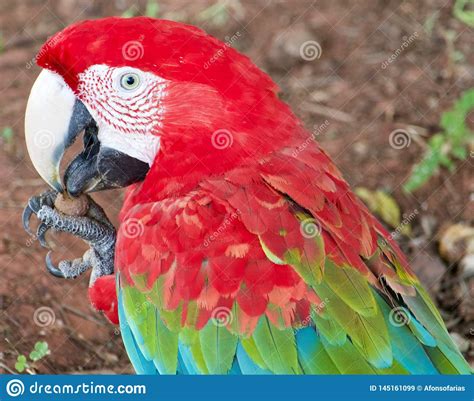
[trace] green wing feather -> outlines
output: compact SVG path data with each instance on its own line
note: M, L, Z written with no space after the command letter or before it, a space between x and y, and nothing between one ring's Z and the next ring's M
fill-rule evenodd
M338 322L328 314L325 314L325 317L321 316L317 313L312 312L312 318L314 323L319 333L329 344L334 345L343 345L347 341L347 337L346 332Z
M337 266L329 260L325 263L325 270L324 281L352 310L359 314L368 317L377 315L377 308L375 300L366 278L364 277L352 267L341 266Z
M320 337L314 333L310 332L307 342L307 346L298 348L298 356L301 368L304 374L340 374L341 370L336 365L331 358Z
M129 324L146 359L153 361L162 374L174 374L177 368L178 342L178 334L171 331L166 325L160 317L156 308L148 299L145 293L141 292L135 287L126 286L122 288L123 293L122 297L124 304L125 313L127 314Z
M239 337L229 332L227 328L214 323L213 321L209 321L205 327L199 331L199 338L203 356L205 363L210 374L226 374L231 368L235 355Z
M439 313L426 292L420 285L416 285L417 295L414 297L405 296L403 299L413 314L436 341L436 347L431 347L425 344L425 349L441 373L452 373L471 374L471 369L455 345L446 328Z
M298 364L297 352L294 332L292 328L282 330L277 328L265 317L261 317L257 326L252 336L257 349L269 370L277 374L294 374L300 371Z
M395 245L383 236L375 220L371 220L363 207L351 199L341 199L350 192L341 191L341 198L327 198L314 210L308 205L299 206L290 196L282 195L282 202L267 201L264 195L259 202L241 206L247 210L258 207L260 223L253 226L260 234L255 234L266 257L283 271L292 268L299 276L301 286L288 287L289 300L283 296L272 294L270 290L264 294L268 302L262 315L256 316L245 313L243 305L234 300L230 307L233 317L228 325L221 327L205 317L218 301L214 298L192 299L175 303L172 310L167 308L173 290L179 283L167 281L166 274L159 276L149 288L147 274L132 277L133 283L120 283L125 316L138 347L148 361L152 361L161 373L175 373L181 346L186 347L192 357L195 368L199 373L224 374L233 369L237 356L242 349L257 368L277 374L358 374L471 373L471 369L453 343L435 306L416 278L408 269ZM307 321L302 320L293 297L293 291L308 295L303 300L312 317ZM279 180L273 177L270 183L278 188L269 198L278 197L293 185L286 181L291 175ZM321 232L310 238L299 232L300 224L307 221L321 226ZM391 320L394 310L405 311L408 321L401 325ZM364 238L351 237L341 215L354 217L348 224ZM302 201L314 199L301 191L297 194ZM252 212L245 216L241 213L242 223L251 222ZM216 294L228 301L237 291L232 294ZM332 170L324 177L329 192L332 186L327 182ZM334 179L333 186L343 186L342 180ZM176 260L167 271L175 273ZM281 299L293 306L283 309ZM201 269L207 273L209 265L203 262ZM241 257L239 248L229 253ZM159 235L158 229L150 238L156 239ZM270 228L265 233L262 227L265 223ZM245 195L237 199L250 200ZM189 214L185 218L193 221ZM317 220L318 213L324 214Z

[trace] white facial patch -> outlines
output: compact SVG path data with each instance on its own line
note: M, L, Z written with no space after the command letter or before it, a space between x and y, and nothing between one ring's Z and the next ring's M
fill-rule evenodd
M103 147L114 149L144 162L151 166L160 147L160 140L159 136L149 134L129 133L125 134L117 131L106 125L99 125L98 139Z
M163 111L162 100L165 95L167 81L154 74L130 67L112 67L105 65L94 65L79 75L78 96L84 104L98 125L98 138L102 146L117 150L128 155L151 165L160 147L160 140L159 135L161 130Z

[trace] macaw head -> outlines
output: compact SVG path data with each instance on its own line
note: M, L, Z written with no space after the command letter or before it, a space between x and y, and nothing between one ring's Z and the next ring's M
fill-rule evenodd
M25 119L25 133L29 153L35 167L46 182L58 191L66 190L73 196L103 189L126 186L142 180L153 172L155 182L173 177L188 177L187 181L228 168L244 158L267 153L284 142L293 119L291 112L276 96L276 85L244 56L232 49L229 44L218 41L197 28L175 22L139 17L130 19L114 18L80 22L56 34L44 44L37 57L37 62L43 69L30 92ZM64 178L60 172L60 164L65 152L83 131L84 147L65 168Z

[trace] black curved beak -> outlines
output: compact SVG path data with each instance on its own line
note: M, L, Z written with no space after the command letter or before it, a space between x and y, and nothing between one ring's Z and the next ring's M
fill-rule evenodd
M84 129L84 148L82 152L76 156L66 169L64 176L64 182L67 192L72 196L79 196L80 194L108 189L124 187L144 179L149 169L148 164L125 154L117 150L102 146L98 138L98 129L94 120L88 115L81 111L81 107L77 106L78 111L75 123L79 128L83 122L88 122ZM78 103L82 104L78 99Z

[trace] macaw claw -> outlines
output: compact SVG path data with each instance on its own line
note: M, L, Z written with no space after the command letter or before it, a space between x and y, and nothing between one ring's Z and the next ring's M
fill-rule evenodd
M54 202L58 194L54 191L48 191L40 195L30 198L24 210L22 219L25 230L37 239L42 247L50 248L45 236L46 232L50 229L71 234L84 240L90 247L81 258L60 261L57 266L53 263L50 250L46 256L46 269L55 277L72 279L77 277L92 267L91 282L103 275L108 275L114 272L113 265L116 233L115 229L100 206L89 197L89 208L85 216L72 216L64 214L54 208ZM33 213L40 222L35 235L33 234L29 224Z
M48 272L54 276L60 278L65 278L65 276L63 272L57 267L56 267L52 261L51 256L51 251L49 251L46 256L45 261Z
M30 224L31 216L38 213L42 206L47 205L53 207L54 205L54 201L58 193L52 190L49 190L39 195L31 197L28 201L27 205L24 209L22 216L23 227L30 235L35 236L34 232L31 229ZM39 226L37 231L36 236L42 235L44 239L45 231L40 233Z
M60 278L64 278L73 279L77 277L89 269L95 267L94 262L92 259L92 251L88 249L84 254L82 258L78 258L71 261L69 260L63 260L59 262L58 266L55 266L51 258L51 250L46 256L46 261L45 259L47 270L54 276Z
M42 223L38 226L36 236L41 246L45 248L50 249L51 247L47 241L45 235L46 233L49 229L49 227L43 223Z

